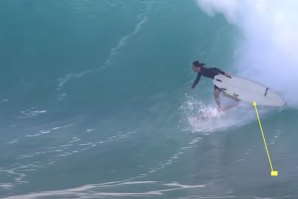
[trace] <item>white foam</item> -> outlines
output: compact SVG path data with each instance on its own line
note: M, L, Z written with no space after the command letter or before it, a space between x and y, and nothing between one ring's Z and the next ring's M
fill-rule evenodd
M0 186L0 188L7 190L9 190L13 188L15 186L11 183L1 183Z
M296 55L298 50L298 40L297 36L298 32L298 1L289 0L279 1L264 0L256 2L249 0L197 0L199 7L211 16L217 13L222 13L230 23L236 26L243 34L242 40L235 50L235 66L238 70L239 74L262 83L277 91L284 96L290 106L298 107L298 92L297 94L298 86L297 82L298 76L298 56Z
M155 181L130 181L124 180L122 181L118 181L98 184L94 184L84 185L79 187L61 190L49 191L40 192L7 197L3 199L21 199L26 198L31 199L35 199L48 196L53 197L58 197L62 198L68 196L66 197L81 198L93 198L105 196L121 197L125 197L129 196L134 197L148 197L158 195L162 195L166 192L169 192L184 189L193 189L204 188L208 185L187 185L181 184L177 182L171 182L162 184L162 183ZM113 191L115 192L108 192L101 189L109 187L117 188L118 187L127 186L131 189L136 188L134 189L139 190L139 186L144 184L147 186L152 185L152 190L147 191L143 192L139 191L140 192L122 192L124 191L119 192ZM154 189L155 185L162 186L167 186L163 189Z
M35 107L31 107L31 108L26 110L20 111L21 115L22 116L16 116L16 118L26 119L28 118L32 118L40 115L43 114L47 113L47 110L36 110L36 108Z
M215 104L205 104L199 100L196 99L190 96L186 96L186 100L185 101L180 108L182 113L182 117L186 119L185 124L185 131L190 131L194 133L199 133L208 134L220 130L226 130L226 129L240 126L246 124L255 118L254 109L245 104L241 104L241 103L237 106L225 111L218 111ZM241 115L241 117L238 116Z

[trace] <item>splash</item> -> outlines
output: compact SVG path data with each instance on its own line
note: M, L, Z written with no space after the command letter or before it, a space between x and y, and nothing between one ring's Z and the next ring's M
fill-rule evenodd
M185 131L190 131L194 133L201 133L207 135L213 132L220 130L224 130L244 125L248 123L254 119L254 114L253 109L246 104L242 104L240 103L237 107L229 109L225 111L218 111L215 105L210 103L206 104L199 100L198 100L191 96L186 95L186 99L180 108L182 114L186 121L187 130L186 128ZM222 103L223 107L230 106L229 99L225 99L221 94ZM245 115L245 117L239 117L239 115Z
M298 107L298 92L297 94L298 86L296 82L298 78L298 57L296 53L298 49L298 40L296 35L298 34L298 15L297 11L298 5L298 1L289 0L283 1L276 1L262 0L255 1L245 0L241 1L235 0L224 0L220 1L214 0L197 0L199 7L210 16L220 13L224 15L228 22L239 28L243 36L242 40L235 52L235 65L238 71L239 75L245 76L251 79L262 83L279 92L286 100L289 106Z

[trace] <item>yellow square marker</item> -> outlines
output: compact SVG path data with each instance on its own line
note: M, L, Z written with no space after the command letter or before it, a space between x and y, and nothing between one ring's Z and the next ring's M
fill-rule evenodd
M271 171L271 176L278 176L278 171Z

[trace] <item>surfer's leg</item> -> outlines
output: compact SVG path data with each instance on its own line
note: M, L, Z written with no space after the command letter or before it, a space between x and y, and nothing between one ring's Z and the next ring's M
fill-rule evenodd
M218 109L221 110L220 98L219 95L221 91L218 87L214 86L214 96Z
M240 100L223 92L223 94L224 96L233 100L238 104Z

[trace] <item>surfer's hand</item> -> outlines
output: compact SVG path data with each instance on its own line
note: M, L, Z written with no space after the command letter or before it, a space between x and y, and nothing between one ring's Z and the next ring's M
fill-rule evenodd
M226 76L230 78L231 78L231 75L229 73L225 73L225 77Z

